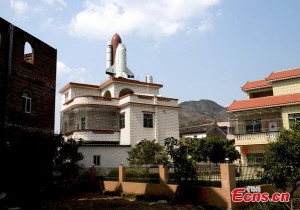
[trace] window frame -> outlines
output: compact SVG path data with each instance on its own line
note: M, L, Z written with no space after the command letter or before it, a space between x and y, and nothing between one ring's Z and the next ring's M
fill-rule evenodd
M254 167L255 167L259 166L260 162L261 162L263 157L263 153L250 153L246 155L247 159L247 166ZM250 159L252 161L249 161L249 157Z
M293 123L297 121L300 121L300 113L290 113L292 114L288 114L288 118L289 126L290 128L292 124Z
M262 120L260 119L257 119L253 120L245 120L245 127L246 133L261 133L262 131ZM252 128L249 127L251 126Z
M31 44L29 43L31 42L26 41L24 44L24 60L25 62L30 64L34 64L34 50Z
M154 114L152 113L143 113L143 127L146 128L153 128L153 118Z
M121 129L125 128L126 124L125 117L125 113L121 113L120 116L120 129Z
M81 117L80 120L80 129L82 130L86 129L86 117Z
M64 95L65 102L68 101L69 97L69 92L66 92Z
M101 155L93 155L93 165L96 166L101 166Z
M31 95L30 91L24 90L22 93L22 112L30 114L32 111L32 93Z

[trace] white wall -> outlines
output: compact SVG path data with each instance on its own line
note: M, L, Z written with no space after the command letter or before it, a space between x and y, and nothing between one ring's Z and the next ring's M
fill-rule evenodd
M153 128L146 128L143 126L144 112L155 112L154 107L150 106L142 106L130 105L130 136L131 144L134 145L144 139L151 140L155 139L154 125ZM153 122L155 119L156 115L157 114L153 113Z
M132 148L130 147L117 147L97 146L81 146L79 150L84 156L83 160L79 162L79 165L85 167L91 167L93 163L93 156L96 155L100 155L100 161L101 165L99 166L94 166L97 167L118 167L122 161L126 167L128 164L127 158L128 156L127 152Z
M156 117L158 117L157 125L158 131L157 129L158 135L158 136L157 140L162 144L164 144L164 139L168 138L169 137L173 137L177 139L179 139L179 126L178 113L178 109L166 108L161 107L157 107L156 112Z
M120 113L123 114L124 112L125 116L125 128L120 129L120 145L130 145L130 118L131 112L130 114L130 109L129 107L125 107L120 110Z
M114 82L116 83L111 84L106 87L102 89L101 93L103 96L107 89L108 90L111 92L111 97L115 98L119 98L119 95L120 91L126 88L128 88L132 90L135 93L150 94L159 95L159 87L155 87L144 85L130 84L124 83L120 83Z

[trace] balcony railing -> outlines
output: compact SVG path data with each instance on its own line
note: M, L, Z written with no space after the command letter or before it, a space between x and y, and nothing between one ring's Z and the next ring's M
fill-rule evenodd
M242 145L253 145L264 144L268 144L273 141L276 141L277 138L279 133L278 131L273 131L275 132L256 133L240 134L236 134L236 139L235 143L237 146Z
M177 101L177 99L173 99L169 98L159 97L155 100L153 96L134 94L129 94L120 98L104 98L106 97L87 95L77 96L68 101L63 104L62 109L63 110L64 110L74 105L87 105L91 104L96 105L113 106L117 107L131 102L134 103L151 104L155 104L165 106L178 106Z
M119 100L115 98L108 98L97 96L83 95L85 96L79 96L75 97L72 99L63 104L62 110L66 109L71 106L74 105L86 105L91 104L96 105L113 106L118 106Z

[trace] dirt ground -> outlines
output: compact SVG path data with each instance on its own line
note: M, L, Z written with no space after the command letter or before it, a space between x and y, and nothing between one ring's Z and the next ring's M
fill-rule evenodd
M48 208L52 210L113 210L154 210L169 210L198 209L202 209L195 206L185 205L172 205L169 203L164 203L145 201L140 201L133 197L129 197L109 196L101 195L94 193L85 193L79 195L56 199L53 200L48 203Z

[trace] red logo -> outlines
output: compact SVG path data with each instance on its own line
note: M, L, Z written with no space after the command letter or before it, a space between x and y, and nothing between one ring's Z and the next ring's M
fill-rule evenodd
M245 203L252 202L269 202L267 201L274 202L289 202L290 198L290 194L287 192L281 193L277 192L273 193L270 197L270 194L266 192L261 192L261 190L260 186L250 186L246 188L238 188L234 189L231 193L231 197L233 202L247 202Z

